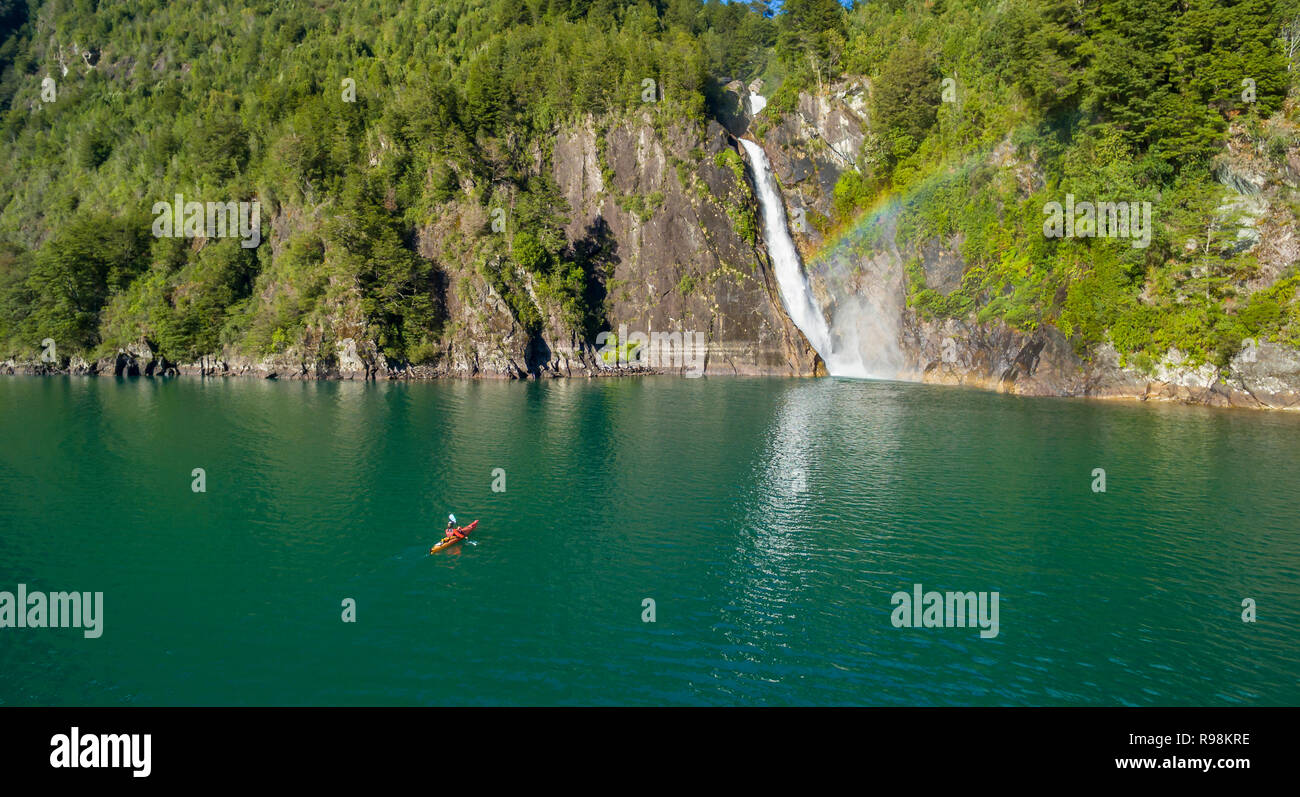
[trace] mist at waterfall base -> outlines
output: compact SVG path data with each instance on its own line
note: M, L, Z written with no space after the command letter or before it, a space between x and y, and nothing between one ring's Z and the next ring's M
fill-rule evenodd
M764 236L786 311L821 357L832 376L898 380L903 370L903 357L898 344L899 318L903 297L902 275L896 251L878 253L850 244L858 238L847 239L817 259L817 272L825 297L816 297L788 228L784 204L765 152L756 142L739 139L749 158L763 220ZM884 240L892 240L893 213L875 213L871 218L884 226Z
M895 230L902 206L890 198L862 216L851 229L816 254L807 265L808 279L822 288L826 298L835 366L827 368L833 375L917 382L916 374L907 368L899 342L902 310L905 304L905 290L902 261L895 244Z

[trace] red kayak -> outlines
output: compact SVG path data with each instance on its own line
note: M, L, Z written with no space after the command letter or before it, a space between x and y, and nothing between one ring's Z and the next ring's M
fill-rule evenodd
M477 526L480 521L476 520L466 526L457 528L447 535L438 543L430 549L429 553L432 554L443 550L459 542L468 536Z

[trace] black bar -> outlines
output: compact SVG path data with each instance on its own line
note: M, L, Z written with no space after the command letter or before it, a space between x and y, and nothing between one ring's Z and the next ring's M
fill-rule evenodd
M537 777L547 783L560 774L566 787L594 783L595 773L613 765L624 771L609 786L658 780L681 783L695 766L732 774L738 782L782 776L770 769L800 772L819 781L836 774L865 785L885 773L904 774L918 784L955 777L986 783L1060 786L1077 782L1234 784L1263 778L1286 781L1294 774L1296 712L1291 709L1128 708L634 709L246 708L10 708L0 711L0 747L7 783L24 776L36 783L115 783L122 786L248 784L267 778L334 786L347 782L376 785L407 778L446 788L470 775L485 786L503 777ZM86 734L150 734L149 775L136 778L130 768L52 768L52 738L75 727L84 746ZM1121 768L1117 760L1152 762L1154 769Z

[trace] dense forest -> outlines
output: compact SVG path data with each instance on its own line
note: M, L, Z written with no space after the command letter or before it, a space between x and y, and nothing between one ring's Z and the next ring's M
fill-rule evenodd
M598 258L562 235L566 209L543 163L558 130L591 119L644 110L648 84L656 120L702 127L720 111L724 81L763 79L770 118L793 110L800 93L824 91L846 75L869 81L871 131L856 164L834 186L834 215L817 221L833 239L888 196L903 203L899 238L957 240L967 266L959 288L941 294L909 263L909 303L921 314L1002 321L1019 330L1053 323L1083 350L1106 340L1141 365L1175 346L1198 360L1224 362L1249 336L1300 344L1300 276L1292 270L1247 291L1259 266L1227 235L1222 209L1225 148L1235 131L1283 167L1296 146L1294 88L1298 0L933 0L730 2L715 0L352 0L348 2L0 0L0 196L0 356L32 356L49 337L61 352L98 356L142 339L173 361L189 361L228 347L254 355L283 351L328 316L348 292L358 296L370 334L390 361L418 363L437 357L446 319L437 300L440 257L468 259L528 329L551 307L587 340L609 323L600 299ZM1066 194L1153 202L1157 214L1150 247L1043 236L1043 205ZM245 249L236 238L201 240L150 235L154 203L177 195L260 202L263 245ZM414 232L454 200L483 208L483 229L432 258L419 253ZM1043 177L1021 186L986 155L1006 139ZM506 235L490 235L493 208L509 208ZM532 275L536 291L525 291L518 274Z

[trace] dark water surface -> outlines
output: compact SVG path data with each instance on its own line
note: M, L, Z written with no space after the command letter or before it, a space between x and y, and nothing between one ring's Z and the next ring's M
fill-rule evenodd
M104 636L90 640L74 629L0 628L0 702L7 704L1127 704L1300 704L1300 415L1012 397L966 390L880 382L657 378L533 383L343 383L0 377L0 589L103 591ZM916 583L929 589L999 592L999 635L983 640L977 628L893 628L891 595ZM449 512L481 521L474 546L428 557ZM191 470L206 470L206 493L191 492ZM1244 598L1257 601L1258 623L1242 622ZM344 598L356 599L357 622L341 622ZM1106 469L1107 492L1092 492L1093 468ZM506 471L506 492L491 491L495 467ZM656 623L642 622L645 598L655 600Z

